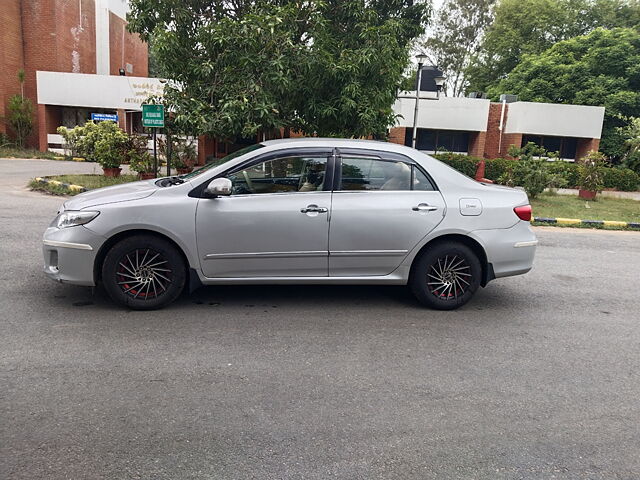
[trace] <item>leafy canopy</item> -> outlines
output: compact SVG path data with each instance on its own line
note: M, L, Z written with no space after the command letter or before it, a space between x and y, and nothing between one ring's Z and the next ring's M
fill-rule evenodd
M619 158L624 155L625 140L622 133L630 118L640 116L640 33L635 29L616 28L611 30L598 29L586 35L559 42L541 54L524 56L522 62L503 80L488 91L495 98L502 93L517 93L522 101L576 104L581 105L597 105L606 107L601 148L608 156Z
M422 33L430 10L430 4L408 0L280 0L276 1L178 0L132 0L129 28L153 43L154 59L159 70L172 81L165 90L165 100L176 113L174 121L189 133L206 133L217 138L254 137L258 132L280 129L296 129L308 134L347 136L383 135L394 120L392 105L408 60L411 41Z
M597 28L633 27L637 28L640 24L640 0L500 0L496 7L493 22L487 30L480 49L466 72L472 90L486 91L488 87L494 85L518 65L524 55L541 53L560 41L587 34Z

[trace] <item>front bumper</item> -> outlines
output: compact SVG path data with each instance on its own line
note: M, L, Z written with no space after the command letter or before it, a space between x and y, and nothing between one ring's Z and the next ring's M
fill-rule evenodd
M496 278L524 274L532 269L536 247L538 242L528 222L521 221L509 229L479 230L471 232L471 236L475 238L485 249L488 263L492 264L494 272Z
M94 286L94 262L100 247L106 239L96 234L83 226L76 226L60 229L51 226L44 232L43 241L44 271L47 276L59 282L87 286Z

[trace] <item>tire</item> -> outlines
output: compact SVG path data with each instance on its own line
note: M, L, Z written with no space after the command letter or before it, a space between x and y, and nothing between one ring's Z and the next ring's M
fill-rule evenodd
M136 310L151 310L161 308L173 302L183 291L186 281L186 266L181 254L169 241L152 235L136 235L124 239L114 245L106 255L102 267L102 281L107 292L115 303Z
M482 271L481 264L476 254L464 244L456 242L442 242L429 247L416 259L409 284L413 294L422 304L437 310L453 310L467 303L473 296L480 286Z

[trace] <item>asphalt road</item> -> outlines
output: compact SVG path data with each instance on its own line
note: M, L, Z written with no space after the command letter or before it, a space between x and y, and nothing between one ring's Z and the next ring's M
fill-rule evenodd
M36 174L91 170L93 165L43 161L0 160L0 479L502 479L640 479L640 323L638 287L640 283L640 233L538 228L540 245L534 270L525 276L494 281L459 312L438 312L422 309L403 287L208 287L160 312L130 312L112 306L100 291L56 284L41 274L40 238L62 199L26 191L23 185Z

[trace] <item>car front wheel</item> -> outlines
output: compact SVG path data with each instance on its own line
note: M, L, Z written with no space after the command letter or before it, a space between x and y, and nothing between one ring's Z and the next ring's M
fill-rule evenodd
M114 245L107 254L102 265L102 280L105 288L110 297L118 304L137 310L148 310L162 308L175 300L183 290L186 279L186 267L181 255L169 241L152 235L137 235L124 239Z
M447 243L443 242L430 247L416 260L410 281L410 287L413 293L420 302L429 307L440 310L450 310L460 307L470 300L480 285L482 270L480 262L476 254L464 244L455 242Z

